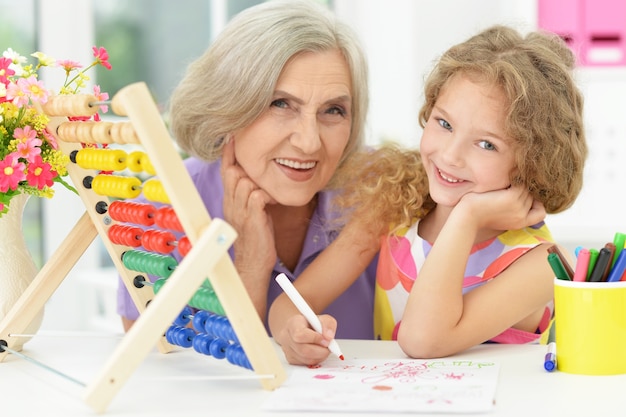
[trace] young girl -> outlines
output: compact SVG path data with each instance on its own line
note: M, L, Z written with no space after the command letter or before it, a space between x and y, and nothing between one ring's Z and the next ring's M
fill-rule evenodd
M419 152L384 147L346 166L359 180L352 191L347 189L342 204L353 208L353 217L337 239L300 277L295 285L317 313L345 289L380 249L375 302L375 335L381 339L396 339L407 356L425 358L447 356L484 342L521 343L536 341L546 328L552 313L553 273L547 261L547 248L554 243L550 233L543 221L546 213L559 213L573 204L582 186L583 165L587 154L583 124L583 98L572 77L574 57L563 41L552 35L534 32L524 37L510 27L494 26L445 52L425 84L425 103L420 112L420 124L424 129ZM270 310L270 329L291 364L313 364L325 360L337 323L331 316L322 316L323 334L313 332L284 295L277 298ZM337 325L350 326L346 321Z

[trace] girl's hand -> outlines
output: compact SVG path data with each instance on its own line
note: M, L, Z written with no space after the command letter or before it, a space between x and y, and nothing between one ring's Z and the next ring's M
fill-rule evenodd
M265 210L266 205L274 202L272 198L252 181L236 160L233 139L224 146L222 158L221 172L224 190L223 206L224 218L239 234L233 246L234 250L234 264L242 279L261 317L265 320L266 308L266 300L270 277L277 258L272 220Z
M462 198L459 205L470 211L472 219L476 222L478 228L487 228L497 230L516 230L536 224L543 220L546 215L545 208L541 202L534 200L526 188L522 186L512 186L508 188L482 193L469 193Z
M323 335L311 329L304 316L297 314L288 319L285 327L276 338L282 349L288 362L294 365L315 365L321 363L329 356L330 352L328 348L330 342L334 337L337 323L333 317L328 315L320 315L319 318L322 324L324 334Z

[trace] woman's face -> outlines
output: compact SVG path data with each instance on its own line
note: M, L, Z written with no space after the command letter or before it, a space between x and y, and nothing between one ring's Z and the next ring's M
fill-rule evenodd
M249 126L234 132L235 153L237 162L254 182L280 204L291 206L303 206L310 202L316 193L325 187L334 173L349 140L352 116L352 96L350 72L347 63L338 50L320 52L307 52L294 56L285 66L277 82L270 106Z

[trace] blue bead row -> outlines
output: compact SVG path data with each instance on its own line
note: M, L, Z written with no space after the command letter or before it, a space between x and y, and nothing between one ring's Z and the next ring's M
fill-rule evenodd
M194 313L190 307L185 307L175 320L173 325L167 330L165 335L168 343L186 348L192 347L196 351L202 354L213 356L217 359L222 359L226 358L228 362L252 370L252 366L238 340L234 331L227 318L207 311L201 310ZM186 327L191 320L194 328Z

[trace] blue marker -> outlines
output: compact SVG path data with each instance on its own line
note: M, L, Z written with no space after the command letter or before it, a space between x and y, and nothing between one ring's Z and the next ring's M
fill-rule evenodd
M544 369L549 372L551 372L556 369L556 343L551 341L548 345L548 351L545 356L544 363Z
M623 274L626 268L626 249L622 249L617 258L614 265L610 271L606 281L609 282L613 282L620 281Z

